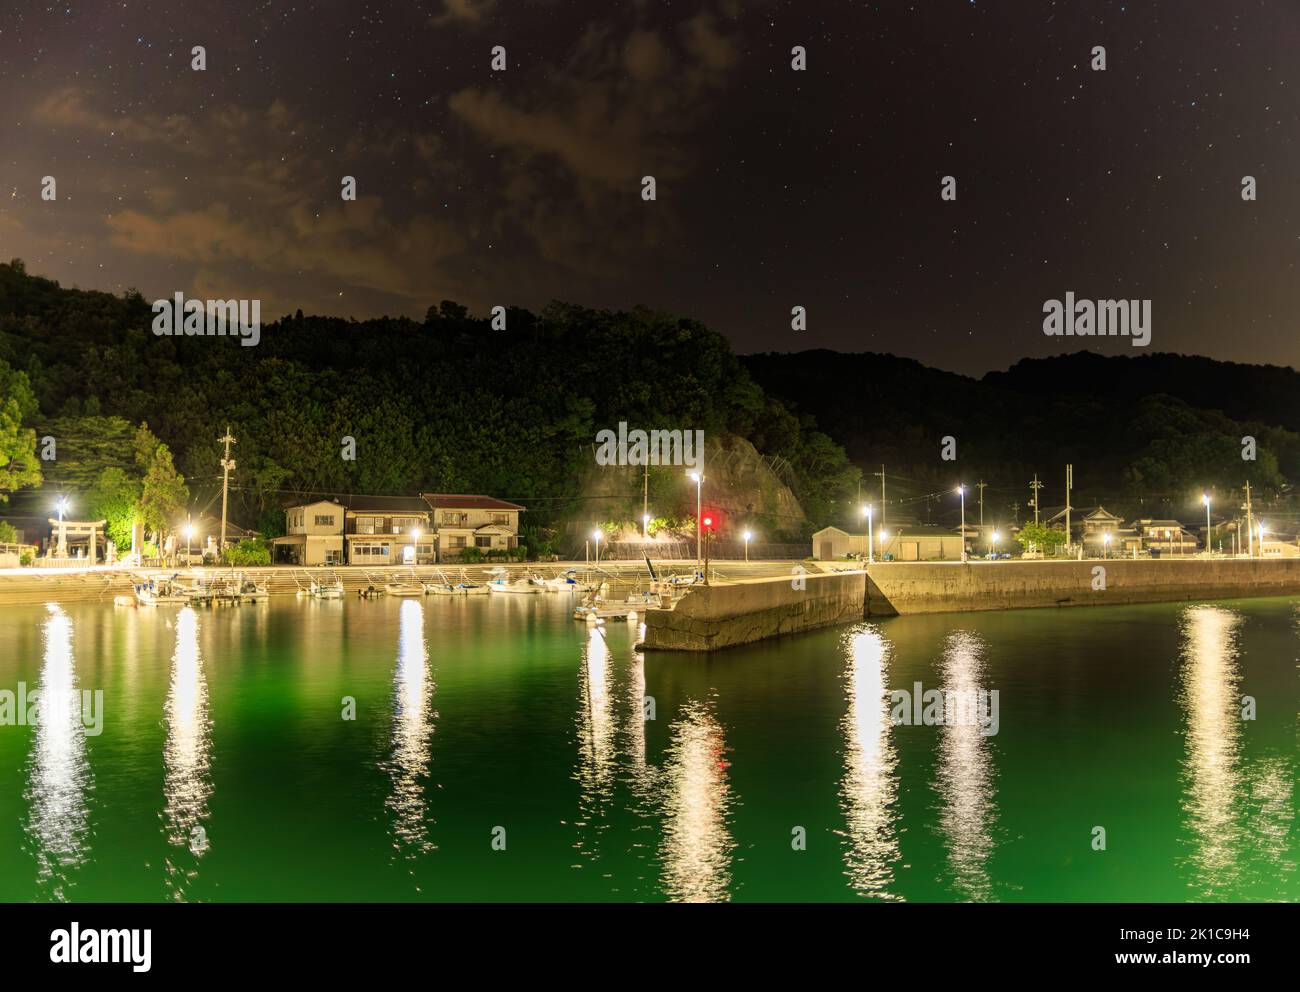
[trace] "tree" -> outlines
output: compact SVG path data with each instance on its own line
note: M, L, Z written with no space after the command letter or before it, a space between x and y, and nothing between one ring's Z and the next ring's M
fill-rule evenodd
M6 521L0 521L0 544L14 544L18 542L18 535L16 530L13 525Z
M236 546L223 549L221 555L222 564L237 566L269 566L271 562L270 549L263 540L256 539L242 541Z
M1065 543L1066 537L1064 530L1054 528L1050 528L1043 524L1027 523L1020 530L1016 539L1025 551L1029 551L1045 549L1053 549Z
M36 452L36 435L34 430L22 426L37 413L37 402L25 373L13 369L0 359L0 504L7 502L9 493L25 486L40 485L42 476Z
M133 528L139 512L142 490L140 483L129 477L121 468L111 467L103 470L96 482L87 494L86 503L92 519L106 519L106 534L120 550L131 546Z
M142 423L135 436L135 449L137 462L144 474L139 505L139 518L147 529L162 538L169 533L173 521L187 503L189 495L183 476L176 471L170 449L153 435L146 423Z

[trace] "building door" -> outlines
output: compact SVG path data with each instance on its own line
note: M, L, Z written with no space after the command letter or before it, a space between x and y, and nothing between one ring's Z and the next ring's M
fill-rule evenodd
M833 547L833 542L826 540L820 541L820 549L819 558L823 560L830 560L834 558Z

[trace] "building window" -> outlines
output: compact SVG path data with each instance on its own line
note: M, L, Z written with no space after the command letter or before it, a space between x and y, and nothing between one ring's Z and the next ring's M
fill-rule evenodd
M508 513L493 513L491 516L491 524L504 525L508 526L510 523L510 517Z
M462 549L466 547L466 538L463 536L452 536L450 539L449 547L453 549Z
M358 517L356 520L356 533L361 534L369 534L382 533L382 529L377 530L377 527L381 529L382 521L377 518L369 517Z
M490 548L492 545L492 540L490 536L475 536L475 546L479 548Z
M330 527L334 526L334 518L333 514L327 515L316 514L314 522L316 526Z

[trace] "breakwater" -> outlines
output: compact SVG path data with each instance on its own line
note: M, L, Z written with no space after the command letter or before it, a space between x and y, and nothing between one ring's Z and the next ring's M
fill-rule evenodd
M931 613L1206 600L1300 594L1300 559L1161 559L1157 560L949 562L881 562L860 570L752 580L694 589L671 610L647 612L644 646L647 650L709 651L868 617Z

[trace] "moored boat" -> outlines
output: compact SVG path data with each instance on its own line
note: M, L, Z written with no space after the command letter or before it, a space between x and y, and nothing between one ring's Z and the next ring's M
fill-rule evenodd
M385 584L384 591L387 595L402 597L423 595L425 591L422 585L414 583L394 581Z
M144 578L132 585L138 605L151 607L187 605L191 599L190 590L177 580L177 575L166 578Z
M488 581L487 586L491 593L498 594L541 594L544 590L544 586L540 585L533 577L523 577L512 580L503 575Z

